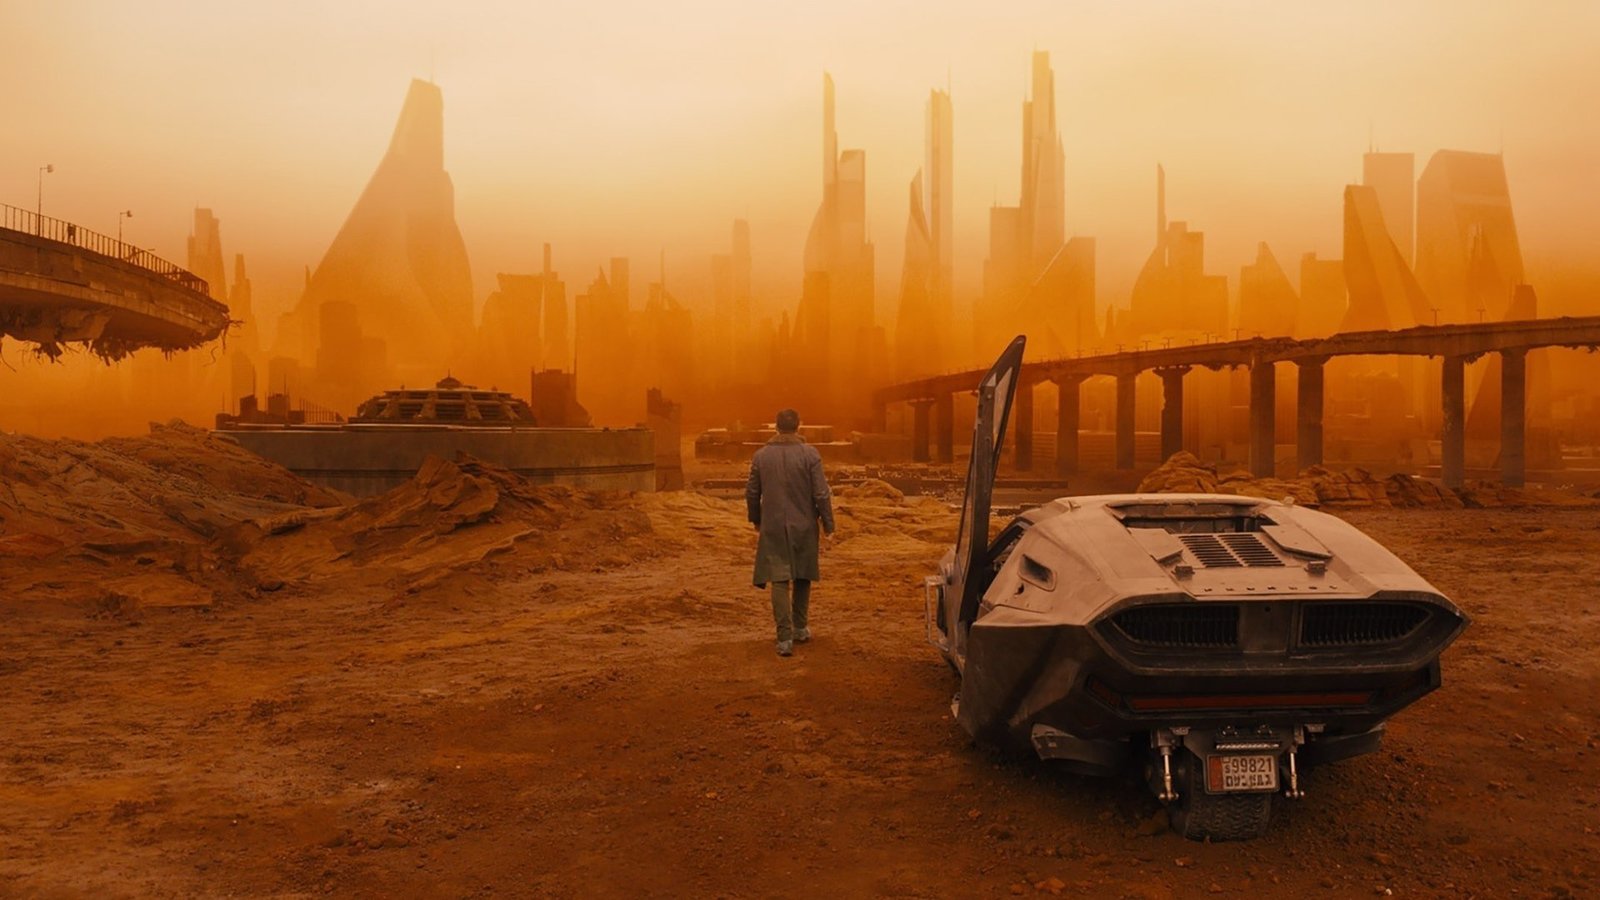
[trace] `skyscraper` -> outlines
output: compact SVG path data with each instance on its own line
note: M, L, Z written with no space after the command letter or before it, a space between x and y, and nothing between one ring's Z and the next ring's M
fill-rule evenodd
M1363 185L1347 185L1344 195L1344 270L1349 302L1340 331L1401 329L1432 322L1434 317L1427 297L1388 231L1376 188Z
M753 377L752 343L754 339L752 321L752 255L749 223L743 219L735 219L732 225L732 243L730 256L733 321L734 373L737 380L747 384Z
M843 385L859 386L859 379L869 373L880 338L875 319L874 248L866 235L866 160L864 150L839 151L834 118L834 86L830 75L823 74L823 195L805 245L801 309L797 319L796 344L809 369L804 373L834 404L859 395L859 391L841 391Z
M1018 296L1002 321L1009 319L1014 331L1028 333L1030 348L1041 358L1058 358L1081 354L1093 347L1100 339L1095 320L1096 294L1096 242L1094 237L1075 236L1065 243L1035 280Z
M1054 257L1064 240L1064 150L1056 122L1056 106L1053 71L1050 66L1048 51L1035 51L1032 58L1032 96L1023 105L1023 167L1021 189L1022 226L1031 240L1028 258L1031 274L1040 271Z
M923 205L922 173L920 169L910 182L908 218L905 237L905 252L895 333L896 361L894 376L902 381L937 371L941 360L936 330L932 289L935 279L935 258L934 243Z
M1018 305L1020 296L1056 256L1064 241L1064 150L1056 124L1054 81L1048 52L1036 51L1032 57L1031 96L1022 103L1022 158L1020 203L1015 207L992 207L990 218L990 252L984 268L984 314L989 320L975 330L993 339L1006 330L1005 311Z
M211 209L197 207L194 211L193 231L187 240L187 256L188 270L206 281L212 298L226 303L228 299L228 285L220 234L220 222L213 214Z
M639 421L639 398L648 374L640 371L642 366L638 351L640 340L634 314L629 307L629 259L614 256L610 261L609 279L606 271L598 268L585 293L575 299L574 308L576 361L580 401L590 413L595 423L602 425L627 425Z
M1120 341L1130 341L1159 335L1219 338L1225 333L1228 322L1228 292L1226 276L1206 274L1204 270L1204 233L1189 230L1185 221L1168 221L1166 213L1164 168L1157 165L1156 244L1137 277L1133 288L1128 315L1120 319L1116 338Z
M1300 299L1266 242L1259 242L1256 262L1241 267L1239 289L1239 327L1245 337L1259 335L1265 337L1291 336L1296 333L1300 317Z
M1379 207L1391 237L1409 266L1415 262L1414 217L1414 156L1410 153L1387 153L1370 151L1363 156L1363 185L1373 188L1377 194Z
M541 368L572 371L574 361L570 350L568 311L565 286L552 267L552 247L547 242L543 247L543 267L540 281L543 313L543 348Z
M1432 156L1418 181L1417 232L1417 277L1440 311L1440 321L1467 322L1523 319L1537 317L1536 293L1525 281L1524 265L1502 155L1442 149ZM1492 441L1498 436L1501 362L1497 355L1490 355L1480 373L1468 371L1468 389L1473 399L1466 423L1468 439ZM1549 356L1537 354L1530 357L1526 377L1532 410L1547 410L1550 379Z
M1302 255L1300 271L1301 312L1294 336L1301 338L1325 337L1336 332L1344 318L1348 304L1342 259L1319 259L1314 251Z
M933 349L942 359L952 349L953 309L953 110L948 91L931 90L927 106L926 165L926 210L931 254L929 287L934 320L933 334L936 345Z
M1441 149L1431 157L1418 183L1416 277L1439 308L1441 321L1454 322L1505 319L1509 314L1515 286L1524 283L1523 263L1502 155Z
M285 322L289 333L280 335L281 350L306 359L316 350L355 352L355 348L322 347L319 306L325 302L350 303L354 308L356 329L387 347L386 357L401 381L430 384L470 340L474 307L470 270L465 246L453 214L453 184L443 165L443 103L441 90L432 82L412 81L387 152L316 269L292 315ZM348 311L341 311L330 320L349 328ZM364 384L358 397L382 386Z

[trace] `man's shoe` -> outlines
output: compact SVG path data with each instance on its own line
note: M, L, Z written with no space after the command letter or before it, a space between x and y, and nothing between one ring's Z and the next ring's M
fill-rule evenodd
M779 641L776 645L776 651L779 656L784 657L788 657L792 655L793 649L791 641Z
M794 642L803 644L808 642L812 639L812 635L808 627L798 629L794 637Z

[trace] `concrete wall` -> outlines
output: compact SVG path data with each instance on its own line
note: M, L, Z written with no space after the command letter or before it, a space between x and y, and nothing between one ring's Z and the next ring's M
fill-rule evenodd
M312 482L362 497L380 493L409 480L430 454L453 460L459 451L506 468L536 483L554 483L595 490L655 491L656 484L654 440L648 429L478 429L417 426L317 426L219 431L250 451L281 465Z

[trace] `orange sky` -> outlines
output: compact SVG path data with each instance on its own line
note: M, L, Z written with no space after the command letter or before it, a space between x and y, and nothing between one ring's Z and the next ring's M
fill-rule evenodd
M45 182L45 212L115 234L118 209L134 209L127 237L181 263L193 205L212 206L222 220L225 250L248 255L260 305L271 314L293 303L306 265L315 265L383 153L409 78L433 75L446 93L446 156L481 304L496 271L531 271L546 240L575 294L605 257L622 253L647 272L665 249L671 285L693 303L736 215L751 219L760 300L768 310L791 306L798 292L802 240L818 199L820 72L835 76L841 146L867 150L871 231L879 249L879 321L892 322L909 181L922 159L923 105L929 88L950 82L955 110L957 279L963 301L978 290L990 204L1017 202L1021 113L1029 51L1051 50L1067 157L1068 231L1100 238L1100 301L1126 303L1126 291L1152 240L1153 165L1167 166L1170 216L1207 231L1209 268L1234 280L1259 239L1269 241L1288 268L1303 250L1340 255L1340 185L1358 178L1370 128L1381 149L1416 151L1419 171L1434 149L1504 150L1531 279L1570 269L1600 287L1600 53L1600 3L1193 3L945 3L554 2L0 3L0 82L8 85L0 144L0 202L32 207L39 165L57 166Z

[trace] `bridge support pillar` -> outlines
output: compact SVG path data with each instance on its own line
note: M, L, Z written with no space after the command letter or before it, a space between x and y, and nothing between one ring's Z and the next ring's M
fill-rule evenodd
M1254 477L1272 477L1275 473L1275 366L1272 362L1258 361L1250 369L1249 418L1249 468Z
M1076 474L1079 464L1079 445L1081 378L1063 376L1055 380L1058 390L1056 449L1056 473L1061 476Z
M930 460L929 448L930 426L930 410L934 403L933 399L918 399L910 402L913 412L912 458L913 462L926 462Z
M1500 454L1503 484L1508 487L1522 487L1525 483L1526 454L1525 447L1526 401L1526 351L1502 351L1502 369L1501 449Z
M934 437L936 445L936 462L948 464L953 462L954 434L954 395L945 392L934 399Z
M1161 418L1161 453L1163 461L1169 458L1183 449L1183 401L1184 377L1187 372L1187 366L1158 370L1163 383L1163 404Z
M1441 473L1445 486L1454 489L1460 489L1464 484L1465 442L1464 368L1465 358L1458 356L1448 356L1443 359L1441 392L1442 400Z
M1115 463L1117 469L1132 469L1135 464L1135 386L1137 373L1124 373L1116 376Z
M1033 465L1034 439L1034 383L1025 380L1018 383L1012 419L1015 430L1015 469L1020 472L1032 471Z
M1322 464L1324 456L1324 434L1323 429L1324 407L1324 372L1325 360L1306 360L1298 362L1297 393L1297 464L1300 471Z

